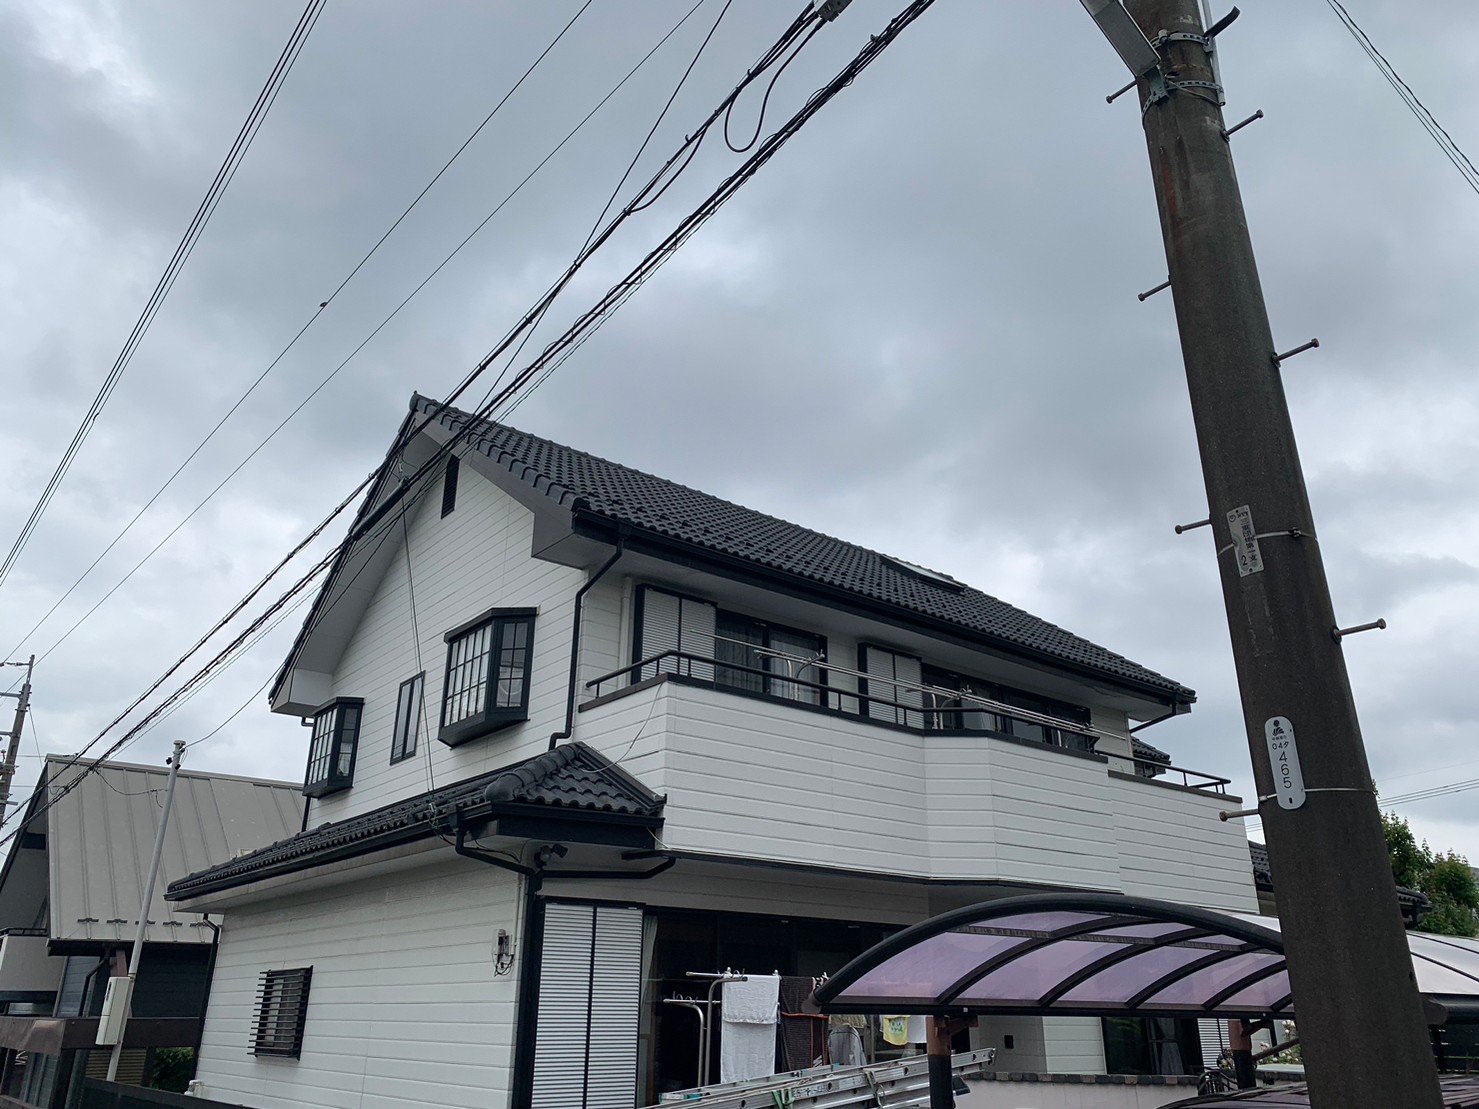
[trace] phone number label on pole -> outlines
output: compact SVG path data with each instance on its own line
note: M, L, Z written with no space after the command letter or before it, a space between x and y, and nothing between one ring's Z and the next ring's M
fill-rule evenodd
M1275 716L1265 722L1265 733L1275 790L1275 796L1280 807L1287 809L1298 809L1305 803L1306 794L1293 726L1287 717Z

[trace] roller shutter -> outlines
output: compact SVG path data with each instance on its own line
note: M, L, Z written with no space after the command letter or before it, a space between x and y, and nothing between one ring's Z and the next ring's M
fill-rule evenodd
M711 660L715 652L716 605L645 585L639 588L638 600L640 619L634 662L669 651L677 651ZM637 680L644 680L660 673L678 673L706 681L714 680L713 663L669 657L642 668L636 675Z
M536 1109L631 1109L635 1101L642 956L642 909L630 907L549 902L544 905L544 931L537 1016L532 1105Z
M869 699L866 703L866 715L878 720L919 728L923 727L923 713L909 710L923 707L923 695L919 687L922 683L922 663L920 659L869 644L859 644L859 669L867 675L861 691ZM913 684L904 687L901 682Z

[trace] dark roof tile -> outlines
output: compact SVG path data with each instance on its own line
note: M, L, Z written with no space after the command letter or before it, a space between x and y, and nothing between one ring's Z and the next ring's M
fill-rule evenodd
M673 482L450 408L438 419L451 431L472 427L466 442L510 472L562 504L661 536L880 602L914 616L939 621L1019 649L1147 687L1186 703L1196 694L1163 675L978 590L912 573L878 552L795 525ZM411 409L420 416L434 412L439 403L416 394Z

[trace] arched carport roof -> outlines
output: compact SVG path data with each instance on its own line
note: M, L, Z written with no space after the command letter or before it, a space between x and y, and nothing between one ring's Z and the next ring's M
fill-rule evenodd
M1198 1017L1292 1017L1294 1010L1277 921L1115 894L1083 892L1033 895L1000 899L950 912L906 929L859 956L815 992L825 1012ZM1479 1020L1479 941L1408 934L1420 990L1455 1019Z

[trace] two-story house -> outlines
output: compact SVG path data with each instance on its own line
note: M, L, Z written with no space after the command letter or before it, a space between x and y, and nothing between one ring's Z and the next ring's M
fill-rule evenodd
M168 895L187 911L227 910L198 1074L203 1096L253 1106L635 1106L697 1079L695 1013L664 999L701 991L688 972L828 974L893 930L948 908L1016 892L1060 888L1127 891L1245 912L1257 909L1241 828L1218 821L1225 780L1181 771L1129 728L1188 711L1195 694L1175 681L951 578L593 456L417 398L272 691L272 707L309 727L304 833L174 883ZM1100 1020L1004 1018L983 1021L976 1041L998 1048L1002 1069L1101 1073L1109 1061Z

